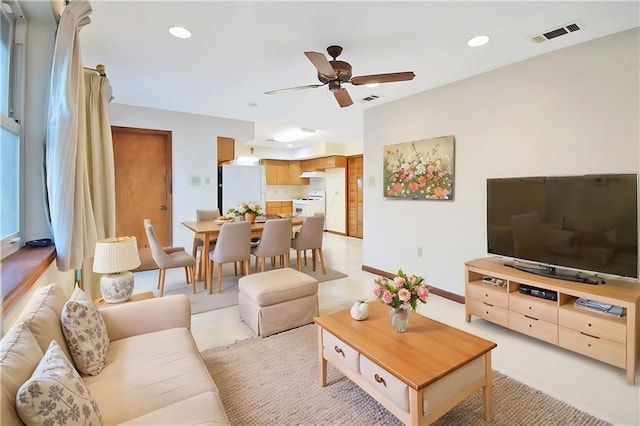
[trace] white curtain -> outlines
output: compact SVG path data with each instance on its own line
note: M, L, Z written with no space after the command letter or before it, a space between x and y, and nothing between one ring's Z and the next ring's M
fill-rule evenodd
M84 74L86 97L86 113L88 150L87 155L88 159L89 183L98 240L116 236L115 179L113 145L108 104L112 98L112 88L106 76L101 76L97 72L85 69Z
M83 259L92 257L98 236L114 235L115 222L110 213L103 213L104 204L116 197L102 194L102 188L93 188L93 195L99 194L98 214L102 229L97 231L93 208L91 183L90 171L100 173L113 175L113 160L111 152L111 173L102 166L95 167L94 153L104 157L104 152L112 147L96 147L91 140L94 134L103 134L104 130L96 131L87 122L87 118L94 115L87 110L84 78L79 37L80 30L90 22L89 15L92 11L90 3L83 0L75 0L68 4L61 15L56 36L51 76L47 133L46 165L47 169L47 186L50 208L52 230L57 252L57 268L62 271L82 268Z

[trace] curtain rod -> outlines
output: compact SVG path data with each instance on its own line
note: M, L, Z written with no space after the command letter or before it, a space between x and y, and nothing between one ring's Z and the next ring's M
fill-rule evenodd
M96 65L96 68L84 67L83 68L87 70L95 71L96 72L101 76L105 77L106 75L106 69L104 65L100 64Z

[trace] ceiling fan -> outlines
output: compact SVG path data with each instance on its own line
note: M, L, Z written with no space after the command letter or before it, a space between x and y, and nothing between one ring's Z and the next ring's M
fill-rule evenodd
M327 47L328 55L334 59L330 61L321 53L311 51L303 52L318 71L318 79L323 84L314 84L281 89L265 92L265 94L275 94L298 90L321 87L327 85L335 97L340 107L346 107L352 105L353 101L346 89L342 87L342 84L347 83L358 85L404 81L412 80L415 76L412 71L369 75L352 77L352 68L350 64L336 59L342 52L342 47L334 45Z

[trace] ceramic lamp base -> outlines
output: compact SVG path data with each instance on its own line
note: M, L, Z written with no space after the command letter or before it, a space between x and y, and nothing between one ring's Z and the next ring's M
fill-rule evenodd
M101 294L106 303L119 303L127 301L133 292L134 284L134 276L132 272L127 271L125 272L103 275L101 278L100 283Z

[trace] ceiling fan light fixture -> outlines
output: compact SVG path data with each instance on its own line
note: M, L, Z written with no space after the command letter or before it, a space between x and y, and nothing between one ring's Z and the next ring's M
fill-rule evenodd
M478 47L482 46L486 44L490 41L489 37L485 35L480 35L472 38L467 41L467 45L470 47Z
M187 39L191 37L191 32L187 29L183 27L175 26L174 27L170 27L168 30L171 35L178 38Z
M303 128L294 128L282 132L272 137L274 141L286 143L296 141L313 135L317 133L317 131L313 129Z

